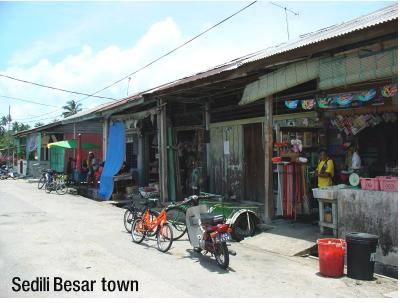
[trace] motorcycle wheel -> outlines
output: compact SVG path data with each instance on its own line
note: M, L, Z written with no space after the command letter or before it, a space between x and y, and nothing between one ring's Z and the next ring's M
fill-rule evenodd
M181 238L186 232L187 231L186 222L186 213L183 209L179 208L170 208L166 210L167 215L167 219L169 223L172 227L174 236L173 240L177 240Z
M173 240L173 231L170 225L171 224L164 224L160 226L159 226L157 230L157 246L159 251L163 252L167 252L170 248L172 244Z
M47 177L43 176L39 179L38 184L38 189L42 189L45 185L46 181L46 178Z
M216 246L216 250L214 254L216 261L220 268L225 269L227 269L229 265L229 254L227 246L225 242L223 242Z
M141 218L137 218L139 219L134 220L132 224L131 230L131 234L133 242L137 243L137 244L141 243L144 239L146 234L146 231L143 220Z

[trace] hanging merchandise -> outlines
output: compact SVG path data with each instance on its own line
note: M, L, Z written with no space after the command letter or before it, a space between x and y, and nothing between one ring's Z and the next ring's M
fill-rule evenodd
M352 156L352 169L360 169L361 167L361 159L357 152L358 151L354 151L353 155Z
M337 96L335 100L337 104L343 107L347 107L352 103L353 97L354 97L352 93L347 93L349 94L342 94Z
M363 102L365 102L369 101L375 97L376 95L376 90L374 89L369 89L371 90L362 91L356 96L356 100Z
M314 109L315 105L315 99L308 99L306 100L302 100L301 103L302 108L306 110L310 110Z
M397 89L397 84L389 84L391 85L386 85L381 88L381 95L384 97L392 97L396 95L397 93L398 87Z
M294 109L298 107L297 106L299 102L299 100L287 100L284 102L286 107L290 109Z
M319 108L327 109L330 108L336 108L335 101L332 97L322 97L317 99L317 103Z

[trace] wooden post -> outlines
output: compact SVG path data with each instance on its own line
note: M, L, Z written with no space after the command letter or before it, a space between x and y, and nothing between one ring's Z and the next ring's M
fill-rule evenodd
M272 121L273 107L273 100L271 95L265 99L265 111L264 134L264 144L265 166L265 191L264 214L264 219L266 223L270 223L274 215L273 187L273 176L272 163L273 141L273 125Z
M207 191L211 190L210 189L210 173L211 167L210 169L211 164L210 157L210 143L207 142L206 145L206 164L207 168L206 175L206 181ZM208 100L205 104L205 114L204 112L205 118L205 128L206 132L209 132L210 118L210 105Z
M167 202L168 197L167 168L167 163L166 140L166 103L160 98L159 105L159 115L158 113L159 118L158 120L159 124L158 128L159 132L159 163L160 171L159 178L161 194L161 202Z
M107 117L105 117L103 121L103 138L102 143L103 147L103 151L102 156L103 154L103 161L105 161L106 157L108 141L108 137L109 123L110 119ZM74 133L74 137L75 139L75 135ZM75 133L75 130L74 131Z

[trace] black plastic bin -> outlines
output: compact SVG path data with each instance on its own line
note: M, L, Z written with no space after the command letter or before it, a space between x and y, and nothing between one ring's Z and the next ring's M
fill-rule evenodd
M354 279L363 280L372 280L374 271L375 259L375 255L378 242L378 236L370 234L364 233L353 232L346 235L347 249L347 276Z

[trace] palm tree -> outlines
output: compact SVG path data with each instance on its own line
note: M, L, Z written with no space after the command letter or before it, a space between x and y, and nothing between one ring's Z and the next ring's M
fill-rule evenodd
M6 116L2 116L0 119L0 125L5 126L7 126L8 122L8 117Z
M20 124L16 121L12 123L11 128L13 132L18 132L20 129Z
M69 116L73 115L82 110L81 105L80 103L73 100L69 100L65 106L63 106L64 111L63 114L64 118L68 117Z
M36 128L44 125L44 123L40 122L36 122L38 123L35 123L34 127Z

